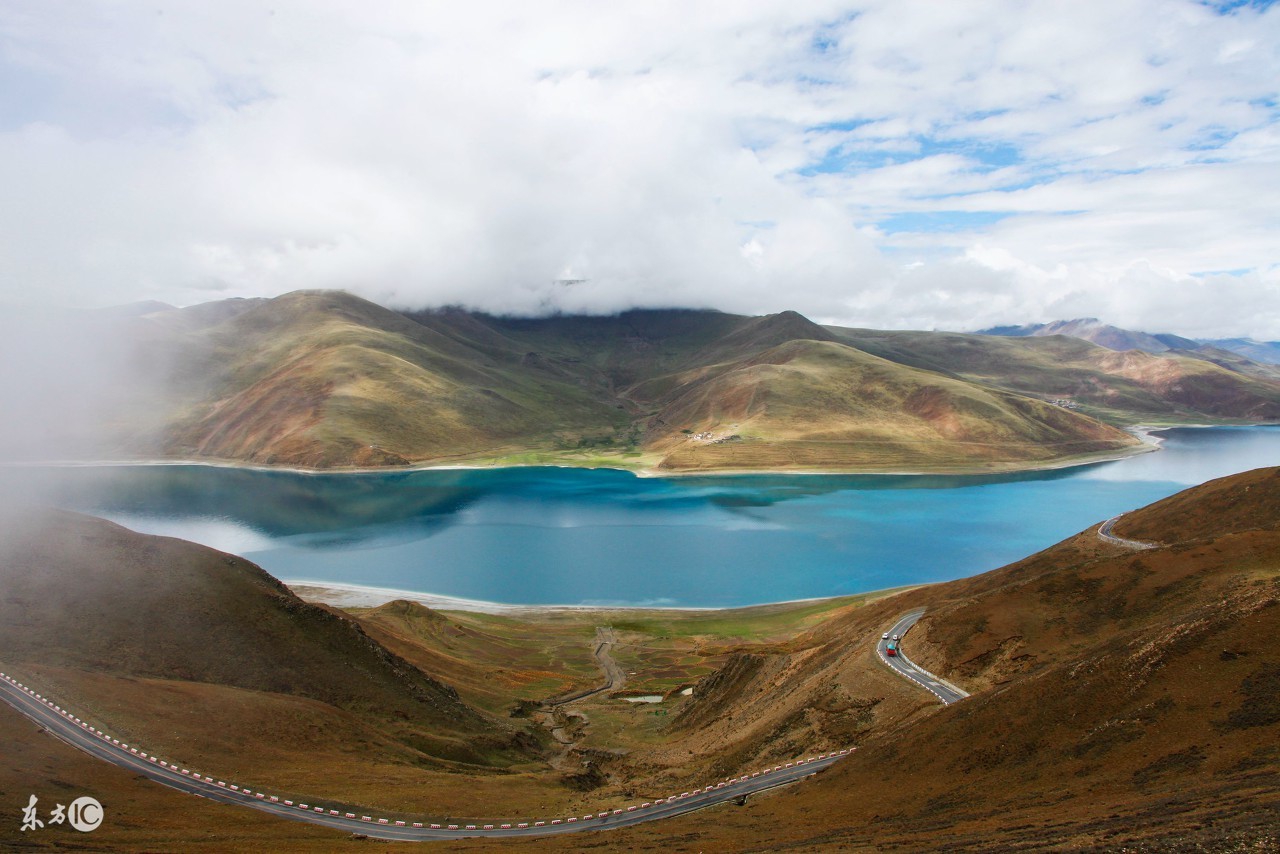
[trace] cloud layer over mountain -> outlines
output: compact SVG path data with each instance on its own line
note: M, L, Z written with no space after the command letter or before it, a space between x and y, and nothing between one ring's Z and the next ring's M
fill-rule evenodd
M334 286L407 307L451 302L497 312L604 311L651 305L710 306L747 314L794 308L823 321L894 327L965 328L1083 316L1189 335L1280 337L1280 197L1265 188L1280 186L1280 11L1266 3L1130 2L1112 4L875 2L644 3L629 7L584 3L357 4L290 0L269 5L232 0L203 5L57 2L8 6L0 15L0 299L94 305L152 298L181 303Z

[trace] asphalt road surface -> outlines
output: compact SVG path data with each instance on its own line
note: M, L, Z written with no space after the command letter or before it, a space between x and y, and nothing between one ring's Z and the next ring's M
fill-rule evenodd
M617 828L681 815L811 776L852 752L853 748L792 762L650 802L578 816L548 819L435 822L379 816L331 803L318 804L297 802L202 774L144 752L135 745L124 744L18 682L11 674L0 673L0 698L53 735L91 755L179 790L224 803L247 806L282 817L385 840L418 841L472 837L528 837Z
M1159 544L1119 537L1112 534L1112 528L1119 518L1125 514L1121 513L1107 520L1101 524L1098 530L1098 537L1108 543L1138 550L1157 548Z
M924 613L926 609L918 609L902 616L887 633L889 637L880 639L877 644L877 654L884 663L900 675L935 695L946 706L969 696L966 692L922 669L909 660L902 651L899 644L895 655L891 656L886 653L894 637L904 638L906 634Z

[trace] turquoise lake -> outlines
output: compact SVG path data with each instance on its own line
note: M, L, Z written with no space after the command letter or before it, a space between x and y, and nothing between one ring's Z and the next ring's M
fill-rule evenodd
M846 594L973 575L1022 558L1121 511L1129 510L1217 476L1280 463L1280 427L1163 430L1164 450L1110 463L1003 476L864 476L772 475L642 478L620 471L534 468L320 475L196 466L117 466L49 468L6 476L52 478L60 490L59 504L110 518L136 530L178 536L246 556L280 578L367 585L505 603L725 607Z

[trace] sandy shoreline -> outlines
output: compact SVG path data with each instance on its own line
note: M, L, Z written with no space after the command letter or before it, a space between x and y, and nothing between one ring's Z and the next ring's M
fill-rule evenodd
M1125 429L1143 442L1158 448L1163 445L1166 437L1155 435L1158 432L1174 428L1167 426L1133 425ZM1187 428L1200 425L1177 425L1181 428Z
M757 475L836 476L840 475L927 476L959 476L1003 474L1053 470L1120 460L1159 449L1164 439L1151 435L1158 431L1183 427L1207 427L1223 425L1133 425L1125 429L1141 441L1142 445L1119 450L1024 466L1014 465L998 468L962 468L927 470L808 469L804 470L730 469L673 471L619 466L585 466L554 462L506 465L466 464L425 464L405 466L329 468L321 469L279 465L264 465L232 460L207 459L61 460L0 462L0 467L35 468L194 466L309 475L356 475L442 471L501 470L523 468L551 468L620 471L644 478L673 478Z
M398 600L415 602L436 610L457 611L500 615L531 616L570 612L623 612L627 611L704 613L749 610L838 600L855 596L873 596L894 594L926 585L918 585L830 597L816 597L744 606L716 607L686 607L670 605L640 605L634 604L520 605L470 599L398 589L334 582L299 579L282 579L283 583L304 601L324 604L339 608L370 608Z
M398 600L412 601L434 609L507 615L526 614L534 612L592 610L584 606L539 606L515 605L396 589L334 582L326 582L297 579L280 579L290 590L305 601L312 603L320 603L340 608L357 608L374 607Z

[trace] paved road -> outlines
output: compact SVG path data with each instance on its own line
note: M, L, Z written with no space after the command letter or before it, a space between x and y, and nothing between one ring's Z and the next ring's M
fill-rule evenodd
M695 790L632 806L562 819L457 822L452 824L381 817L331 803L321 805L291 801L248 787L243 787L175 765L115 739L18 682L11 674L0 673L0 698L57 737L95 757L143 775L159 783L220 802L246 806L283 817L386 840L415 841L477 837L484 838L551 835L623 827L685 814L813 775L852 752L852 748L770 768Z
M894 637L904 638L906 634L924 613L926 609L918 609L902 616L887 633L890 637L880 639L877 644L877 653L882 661L900 675L935 695L946 706L969 696L968 693L917 666L907 658L900 647L896 651L896 655L892 656L887 655L887 650Z
M1125 514L1121 513L1108 519L1099 526L1098 533L1099 538L1106 542L1117 545L1137 550L1144 550L1156 548L1161 544L1124 538L1112 535L1112 528L1119 518Z

